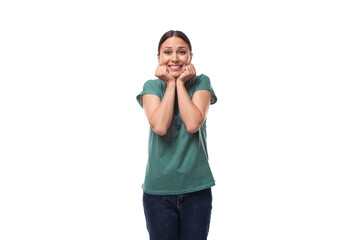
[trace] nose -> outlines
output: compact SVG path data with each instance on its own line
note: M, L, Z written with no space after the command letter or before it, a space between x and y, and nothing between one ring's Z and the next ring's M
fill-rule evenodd
M171 60L175 62L176 62L180 61L178 59L178 55L175 51L174 55L173 53L172 56Z

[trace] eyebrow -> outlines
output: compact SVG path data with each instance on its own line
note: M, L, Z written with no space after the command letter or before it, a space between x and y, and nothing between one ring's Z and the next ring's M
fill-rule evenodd
M182 46L178 47L178 49L182 49L185 48L186 50L186 47L185 46ZM164 49L169 48L173 49L171 48L173 47L164 47Z

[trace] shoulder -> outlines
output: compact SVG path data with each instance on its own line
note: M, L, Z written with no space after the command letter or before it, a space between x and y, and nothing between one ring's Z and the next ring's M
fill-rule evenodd
M211 86L210 79L207 75L203 74L202 74L195 76L192 80L192 86L196 88L201 88L205 87L206 88L210 88Z
M148 80L144 83L144 87L155 87L155 88L163 86L164 83L166 85L162 80L158 79L150 79L152 80Z
M200 81L203 80L210 80L208 76L204 74L201 74L197 76Z
M144 83L143 90L144 94L149 92L147 91L150 91L152 93L156 93L156 95L161 95L166 89L166 83L159 79L151 79L153 80L148 80Z
M164 87L166 90L166 84L162 81L159 79L152 79L154 80L149 80L145 82L143 86L143 90L138 94L136 98L141 107L143 107L143 103L142 99L143 95L148 94L156 95L157 96L161 99L162 99L164 91Z
M198 83L202 82L206 81L204 82L209 81L210 81L209 77L208 76L204 74L199 74L201 75L198 75L194 77L194 81L198 82Z
M194 91L203 90L209 90L211 93L211 104L213 104L217 102L217 98L215 93L213 89L211 84L210 79L207 75L203 74L202 74L195 77L194 78L193 82L191 83L194 89Z
M191 88L195 88L205 83L209 83L210 81L209 77L208 76L204 74L200 74L200 75L195 76L191 79L188 82L188 87Z

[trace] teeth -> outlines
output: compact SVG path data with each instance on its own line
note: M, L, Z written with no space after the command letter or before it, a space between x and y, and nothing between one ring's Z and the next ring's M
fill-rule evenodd
M177 69L181 67L182 66L170 66L171 69Z

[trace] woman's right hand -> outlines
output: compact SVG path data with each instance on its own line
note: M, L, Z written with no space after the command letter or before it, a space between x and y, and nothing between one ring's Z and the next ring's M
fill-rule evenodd
M163 81L168 85L170 83L175 83L176 79L169 73L166 67L167 66L158 65L156 70L155 75L157 77L161 80Z

